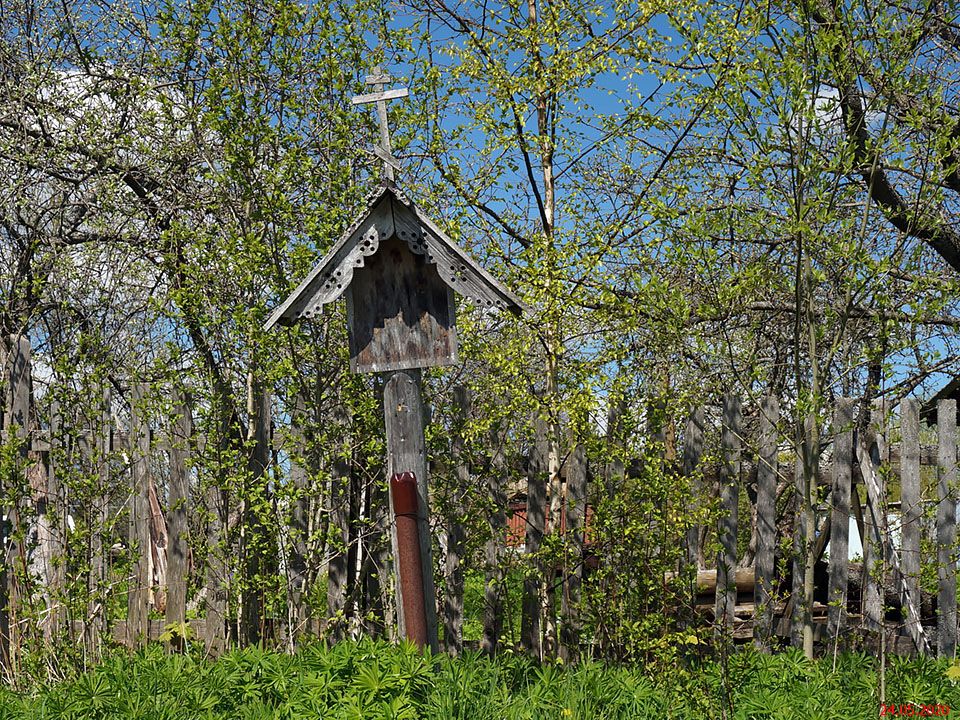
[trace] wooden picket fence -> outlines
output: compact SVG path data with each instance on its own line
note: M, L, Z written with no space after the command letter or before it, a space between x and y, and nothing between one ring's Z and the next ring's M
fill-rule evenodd
M721 506L717 528L693 528L686 538L688 563L697 565L700 611L726 633L770 647L784 637L799 643L805 610L814 617L818 643L850 644L867 634L901 637L900 650L954 656L957 640L956 555L957 411L955 400L939 401L935 445L922 446L918 401L902 400L894 430L881 408L873 411L868 422L859 422L858 401L840 399L818 438L822 453L814 478L823 486L816 533L809 537L801 521L792 523L792 556L785 558L789 579L778 571L778 519L783 524L785 495L804 492L804 470L789 426L774 397L744 404L733 394L724 397L719 418L719 462L714 485L703 471L709 412L700 407L690 414L682 433L684 447L677 469L693 483L695 497L718 499ZM164 628L188 628L213 654L224 650L232 637L245 642L297 632L315 634L320 626L307 609L306 548L297 542L287 563L291 612L288 618L268 620L252 604L231 615L227 602L228 569L223 557L211 552L204 567L192 567L188 533L199 506L209 516L204 523L208 547L225 546L230 512L218 487L201 491L190 469L189 454L205 442L192 428L190 404L181 393L168 398L169 417L159 425L144 416L144 385L130 388L130 422L125 428L112 428L109 393L104 394L98 427L63 429L64 414L52 403L45 431L31 427L31 348L26 338L18 338L6 365L2 425L4 441L17 437L29 488L6 509L7 522L0 526L0 545L8 550L0 572L0 656L8 668L24 638L40 632L47 639L65 634L94 651L108 638L132 645L160 636ZM67 452L85 458L123 455L122 514L106 496L109 467L94 468L105 496L86 509L93 527L107 527L113 516L126 518L126 531L89 537L88 605L81 611L62 602L68 590L66 553L70 505L56 460ZM270 400L259 390L250 409L251 471L263 475L272 462ZM350 489L349 470L332 468L330 523L341 529L344 547L352 543L350 505L378 503L377 498L343 500ZM328 557L328 616L342 615L347 576L360 576L358 558L332 552ZM738 538L748 467L756 469L756 487L749 520L755 543L752 564L742 567L738 557ZM812 608L803 608L804 550L811 547L820 559L830 543L827 570ZM129 558L129 570L112 602L125 595L126 620L110 621L105 589L117 579L110 566L117 551ZM187 621L189 577L202 576L203 619ZM847 559L851 516L863 535L864 556L858 575ZM888 517L887 484L897 476L900 490L899 543ZM721 551L713 571L703 557L706 535L717 537ZM306 488L307 472L293 461L286 470L291 483ZM939 584L932 600L920 582L932 563ZM498 543L506 542L509 528L500 512ZM899 607L900 620L888 620L891 593ZM29 618L23 610L39 597L43 608ZM369 573L374 578L386 559L374 556ZM293 522L305 525L305 509L293 508ZM937 482L922 483L923 467L931 467ZM923 505L936 505L935 517L924 520ZM24 587L23 577L40 577L40 586ZM378 528L388 538L389 528L381 517ZM68 449L62 445L66 436L77 439ZM586 484L586 458L579 472Z
M857 422L857 400L843 398L836 404L828 428L816 437L823 451L814 475L826 492L826 500L817 504L817 530L810 538L797 509L793 525L788 588L782 588L775 563L778 541L777 490L791 489L800 498L805 488L803 458L792 438L785 443L783 429L792 423L781 415L776 397L763 397L754 411L752 437L747 437L741 400L733 394L723 397L717 494L721 507L716 536L720 546L713 585L713 571L699 572L700 603L714 595L708 614L737 638L752 637L759 645L772 645L780 635L800 645L804 616L804 551L810 547L820 562L829 546L827 577L814 590L822 600L809 609L814 619L816 642L848 645L862 642L867 634L883 635L902 652L933 653L952 658L957 644L956 546L957 414L956 400L940 400L937 406L936 446L920 446L920 403L908 397L899 403L899 429L891 428L883 404L874 403L866 422ZM738 567L738 527L745 455L750 457L756 468L755 549L753 567ZM683 466L689 476L700 463L704 439L704 410L699 408L687 420ZM850 519L855 517L864 551L857 584L851 585L851 566L848 556ZM924 563L934 563L939 583L931 602L924 602L921 584ZM887 487L896 477L900 483L899 543L895 523L891 523ZM687 540L689 562L702 555L704 529L694 527ZM925 500L922 494L921 467L932 466L936 481ZM935 522L924 522L923 504L936 504ZM884 589L891 586L899 612L891 611ZM897 444L887 442L892 433L900 435ZM698 488L699 494L710 494L710 488ZM859 597L852 597L851 588L859 589Z

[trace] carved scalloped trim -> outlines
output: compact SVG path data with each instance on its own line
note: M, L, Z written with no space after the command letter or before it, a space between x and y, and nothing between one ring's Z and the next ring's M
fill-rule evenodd
M467 262L449 248L439 239L427 232L423 241L427 248L423 253L429 262L436 265L438 273L443 280L458 294L473 301L482 309L496 308L503 311L508 307L499 295L489 289L484 281Z
M376 253L383 238L383 230L374 224L364 232L355 245L338 264L320 278L321 284L320 288L314 295L302 313L300 317L311 318L318 313L323 305L333 302L342 295L352 280L354 269L364 266L366 258Z

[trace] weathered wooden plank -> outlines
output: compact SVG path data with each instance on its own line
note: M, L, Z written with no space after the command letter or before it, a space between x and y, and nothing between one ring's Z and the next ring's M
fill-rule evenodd
M420 387L420 375L418 371L395 372L386 383L384 389L384 407L386 430L388 476L404 472L413 472L417 480L418 502L418 523L428 639L433 652L439 652L436 610L436 594L434 585L429 511L428 470L424 434L424 418ZM401 632L405 635L402 614L403 604L398 581L397 586L397 605L401 623ZM394 558L398 557L395 530L395 525L391 523L394 529L392 533ZM393 515L392 497L390 501L391 519Z
M882 624L883 614L882 592L877 577L883 556L884 537L879 519L883 513L881 509L872 505L871 493L867 492L867 511L864 515L864 531L866 535L866 542L864 546L864 563L865 573L863 585L862 613L865 625L872 630L879 630ZM885 414L880 404L871 410L866 442L861 442L862 449L858 453L861 468L867 463L871 463L871 451L877 454L879 446L874 442L877 437L882 437L885 420ZM878 500L886 496L882 474L878 474L876 494ZM878 455L872 460L878 467L884 459Z
M347 290L347 304L351 367L354 372L379 372L450 364L456 361L457 348L453 294L438 272L437 265L429 263L425 255L412 252L408 242L399 236L399 226L405 223L420 228L416 217L400 203L394 203L398 235L381 242L377 252L365 260L364 266L353 271L353 279Z
M150 519L149 486L150 429L146 416L145 399L148 388L136 382L131 389L131 436L137 440L131 451L131 491L129 525L130 550L133 556L132 570L128 580L128 602L127 635L130 646L135 647L146 639L151 580L150 563L150 538L149 527Z
M909 585L905 582L899 551L890 540L890 534L886 515L884 511L885 490L882 475L882 465L888 456L886 442L882 432L876 431L876 427L882 427L886 414L881 407L875 410L875 414L880 418L871 423L872 431L872 449L868 447L863 437L858 437L856 445L858 460L867 492L868 506L871 521L878 530L877 535L880 539L879 551L884 562L893 576L895 585L900 593L908 617L919 617L920 598L913 596ZM910 635L918 652L925 655L928 651L928 645L925 631L922 625L918 623L907 624L906 629ZM865 561L865 567L869 568Z
M734 579L737 562L737 534L741 437L741 407L739 396L729 393L723 398L723 420L721 436L721 446L722 462L720 476L720 491L721 513L718 526L718 536L720 547L717 564L716 621L719 629L732 630L737 596Z
M587 460L584 445L572 438L574 445L567 462L566 475L566 531L564 541L564 571L561 604L561 621L560 648L561 658L567 663L579 657L581 624L579 613L583 572L584 526L586 507L587 477Z
M168 624L183 624L186 619L186 606L189 541L188 509L192 503L188 464L193 428L192 413L188 396L181 390L177 390L172 398L176 415L170 431L169 474L169 493L167 507L168 542L167 551L167 593L165 615ZM171 643L178 649L182 649L182 637Z
M831 495L831 529L828 592L829 615L828 620L828 637L836 640L845 627L848 581L849 528L853 445L854 400L847 398L841 398L835 411L833 427L834 445L832 462L834 473Z
M938 657L954 658L957 647L957 605L956 582L956 530L957 436L957 414L956 399L938 401L938 438L939 442L938 461L937 556L938 580Z
M466 535L461 516L463 512L462 504L458 499L470 487L471 475L466 451L465 428L470 416L472 400L469 390L465 386L458 385L453 388L454 422L452 442L452 455L456 484L448 494L446 505L446 555L444 561L445 590L444 597L444 644L447 654L459 656L463 649L464 574L463 569Z
M682 459L682 471L689 484L693 503L697 504L703 500L701 497L703 490L698 473L703 450L704 440L705 413L703 406L693 407L685 425L684 436L684 445ZM700 525L694 525L688 529L685 542L687 562L699 569L704 569L705 561L703 554L703 540L704 528Z
M406 87L397 89L382 91L354 96L351 101L353 105L358 105L391 100L396 99L405 98L409 96L409 91Z
M902 531L901 558L903 577L912 597L920 599L920 541L921 529L920 470L919 415L919 404L916 399L906 398L901 403L901 466L900 470L901 486ZM920 624L921 619L918 615L905 618L906 623ZM921 609L918 602L916 609Z
M757 472L757 546L755 560L755 603L759 609L754 626L754 641L760 648L769 649L774 617L773 599L776 540L776 497L778 466L778 446L779 402L776 397L769 395L762 399L759 420L759 446Z

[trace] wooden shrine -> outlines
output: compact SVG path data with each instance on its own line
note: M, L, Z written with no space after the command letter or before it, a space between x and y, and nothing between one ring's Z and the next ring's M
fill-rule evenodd
M291 324L317 314L323 305L345 296L347 302L351 368L355 372L380 372L448 365L457 361L457 344L454 294L470 298L482 307L520 312L520 300L487 272L417 208L392 182L387 181L369 198L366 209L284 303L273 312L265 327Z
M488 309L522 313L522 303L431 221L396 185L394 171L400 166L391 150L385 102L407 96L407 89L383 90L390 78L377 69L366 79L376 92L354 98L354 104L376 103L381 143L373 152L383 163L382 182L353 223L297 288L270 316L266 329L314 317L324 305L346 296L351 371L390 373L384 387L384 409L392 525L391 532L394 561L398 569L396 587L400 634L423 647L438 651L436 610L431 551L428 472L419 368L455 364L457 356L455 295L463 296Z

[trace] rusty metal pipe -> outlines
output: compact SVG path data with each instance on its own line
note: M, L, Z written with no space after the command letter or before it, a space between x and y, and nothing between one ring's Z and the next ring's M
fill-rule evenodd
M396 527L398 578L400 582L406 638L422 649L428 646L426 614L419 536L417 482L414 473L405 472L392 475L390 483Z

